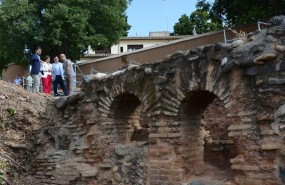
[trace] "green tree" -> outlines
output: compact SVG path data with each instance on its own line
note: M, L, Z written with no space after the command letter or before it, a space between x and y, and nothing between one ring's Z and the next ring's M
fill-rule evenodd
M0 3L0 57L0 70L8 63L14 62L21 63L27 63L27 53L32 50L33 46L42 45L44 54L55 55L64 52L72 59L78 59L86 50L89 44L94 49L109 47L116 42L121 36L125 36L130 27L127 22L127 18L125 12L127 7L131 0L2 0Z
M193 33L194 27L198 34L204 33L220 29L222 28L222 26L221 22L217 21L211 17L210 10L211 6L209 2L206 2L206 0L198 0L196 6L196 11L192 12L190 16L188 16L184 14L180 17L178 22L174 24L174 33L171 34L174 35L191 35L195 33Z
M283 8L285 5L285 0L259 0L255 1L249 0L234 0L230 1L226 0L215 0L212 7L210 11L211 16L216 18L217 20L221 20L225 26L232 26L250 23L260 20L267 19L275 15L285 14L285 9Z
M32 43L38 36L38 28L37 19L35 15L36 11L35 7L30 5L27 0L21 0L17 1L11 0L6 0L1 2L0 13L0 57L0 71L4 68L7 63L24 61L28 57L24 54L25 48L28 46L25 44L34 44Z

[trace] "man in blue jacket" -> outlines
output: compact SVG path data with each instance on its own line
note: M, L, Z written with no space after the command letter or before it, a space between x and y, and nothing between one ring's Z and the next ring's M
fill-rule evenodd
M40 56L42 52L42 51L41 47L36 47L34 51L36 52L31 56L30 60L31 64L31 71L30 73L34 81L33 92L35 93L39 93L40 81L40 75L41 61Z
M54 63L52 65L52 77L54 93L54 96L58 96L59 95L57 89L59 84L65 95L66 97L68 94L66 87L64 83L64 71L62 63L59 62L59 59L56 55L54 58Z

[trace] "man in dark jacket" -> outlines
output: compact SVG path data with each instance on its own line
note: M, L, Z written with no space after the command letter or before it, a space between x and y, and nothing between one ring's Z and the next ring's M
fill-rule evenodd
M31 56L30 60L31 64L31 72L30 72L32 77L34 81L33 92L35 93L39 93L40 81L40 75L41 61L40 56L42 52L42 51L41 47L36 47L34 51L36 52Z

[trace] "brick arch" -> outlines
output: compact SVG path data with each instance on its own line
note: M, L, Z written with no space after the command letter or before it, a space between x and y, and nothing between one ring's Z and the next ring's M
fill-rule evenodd
M99 94L98 105L98 110L103 120L102 127L106 127L106 134L111 136L110 141L108 141L108 145L118 144L119 143L123 144L134 141L147 140L142 138L148 136L149 120L148 118L151 116L151 112L158 102L159 96L153 83L147 77L140 80L144 85L142 86L137 86L138 82L132 83L127 77L122 77L123 81L114 81L111 85L103 87Z
M98 102L99 106L98 110L101 114L102 112L102 117L108 117L109 112L111 107L111 105L115 98L123 94L131 94L135 96L141 103L143 112L144 111L146 111L157 104L159 99L159 94L151 78L136 79L136 81L132 81L129 79L134 77L126 77L123 81L119 83L115 81L109 86L104 86L102 91L100 93ZM140 84L143 83L143 85Z
M125 143L129 143L133 141L148 141L148 125L145 119L145 115L141 109L142 109L141 101L137 97L132 94L128 93L124 93L115 97L110 107L110 111L109 116L113 123L114 128L116 133L112 133L117 135L116 142L124 144Z
M126 78L122 78L129 80L120 82L114 81L108 86L104 86L98 94L98 109L101 121L100 120L101 128L107 137L102 141L106 143L106 148L102 149L103 156L103 160L111 161L112 164L123 170L114 172L124 178L121 179L120 183L125 184L136 184L138 181L145 182L147 177L147 165L141 165L143 164L147 164L148 158L149 136L149 126L151 123L151 119L153 111L157 106L159 97L155 87L153 83L147 79L139 83L144 83L143 89L138 88L129 81L132 79ZM121 161L131 165L130 167L126 167ZM120 182L116 180L112 184L117 184ZM125 179L129 179L128 183Z
M208 169L215 170L217 166L222 172L229 171L232 178L228 178L228 181L243 181L244 177L256 169L253 163L253 167L246 166L245 161L252 161L253 153L243 151L250 150L248 146L252 146L259 147L255 139L248 140L247 137L252 137L256 123L255 120L256 114L252 106L246 100L253 97L246 80L243 80L243 71L237 67L229 73L221 73L222 67L219 62L213 62L212 60L206 59L199 64L195 61L191 63L185 59L181 59L182 63L188 62L188 68L180 68L172 69L171 73L175 73L172 80L161 88L161 92L160 110L162 118L153 129L155 132L151 133L153 140L157 141L155 144L150 146L150 160L155 163L150 171L157 171L157 176L161 176L161 171L165 171L165 174L176 174L174 178L170 177L165 181L159 181L159 183L164 183L168 182L175 183L188 183L190 179L198 178L203 172L203 165L196 163L189 164L189 167L185 167L185 158L191 158L191 150L198 150L198 148L192 148L185 152L182 146L189 142L193 144L201 142L203 148L204 140L204 136L200 139L193 141L189 140L185 141L185 124L180 116L183 109L183 103L191 93L197 92L202 94L200 98L205 99L212 96L208 101L203 100L205 106L199 108L209 111L206 107L212 103L217 104L216 108L221 109L222 116L229 122L224 128L220 128L223 132L220 136L216 133L206 147L207 155L203 155L203 151L196 153L202 163L212 163ZM162 148L167 153L161 153L160 157L154 153L159 153L156 148ZM198 132L212 131L210 127L206 125L203 130L196 131ZM162 162L171 167L166 169L160 168ZM214 150L222 151L216 156ZM201 165L201 168L194 169L195 165ZM156 180L150 180L150 183L157 183ZM200 116L202 113L198 111L195 114ZM227 150L220 150L219 147L223 147ZM195 137L200 138L199 133ZM225 165L221 164L224 162L228 163ZM213 133L217 131L213 129ZM191 117L191 113L188 118ZM211 161L219 160L215 162Z
M223 104L216 95L207 91L200 90L196 91L192 91L188 93L183 101L182 101L176 121L180 124L181 132L181 140L176 149L177 157L177 164L179 164L184 171L185 180L190 177L192 178L198 176L202 179L206 179L209 174L214 177L219 176L219 178L223 177L233 181L234 180L233 173L231 169L230 159L231 159L237 156L237 151L236 144L228 136L228 127L232 120L226 116L228 113ZM213 179L214 180L219 181L219 179Z

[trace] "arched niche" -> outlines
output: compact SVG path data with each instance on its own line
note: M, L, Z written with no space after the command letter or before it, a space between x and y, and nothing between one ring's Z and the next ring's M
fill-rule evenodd
M116 142L118 143L122 143L122 144L131 142L136 141L148 141L148 126L145 122L144 115L145 114L141 112L142 110L142 105L140 100L134 95L130 93L124 93L115 97L111 105L110 110L111 115L110 116L113 120L113 124L115 132L117 135Z
M233 179L234 177L231 168L230 159L236 157L237 153L235 144L228 138L228 126L230 125L231 119L226 116L228 114L223 102L214 94L210 92L201 90L199 91L193 91L189 92L181 103L178 119L181 124L182 138L181 144L178 151L178 162L185 171L185 178L195 179L195 177L207 179L207 176L212 176L219 178L224 177L228 179Z

